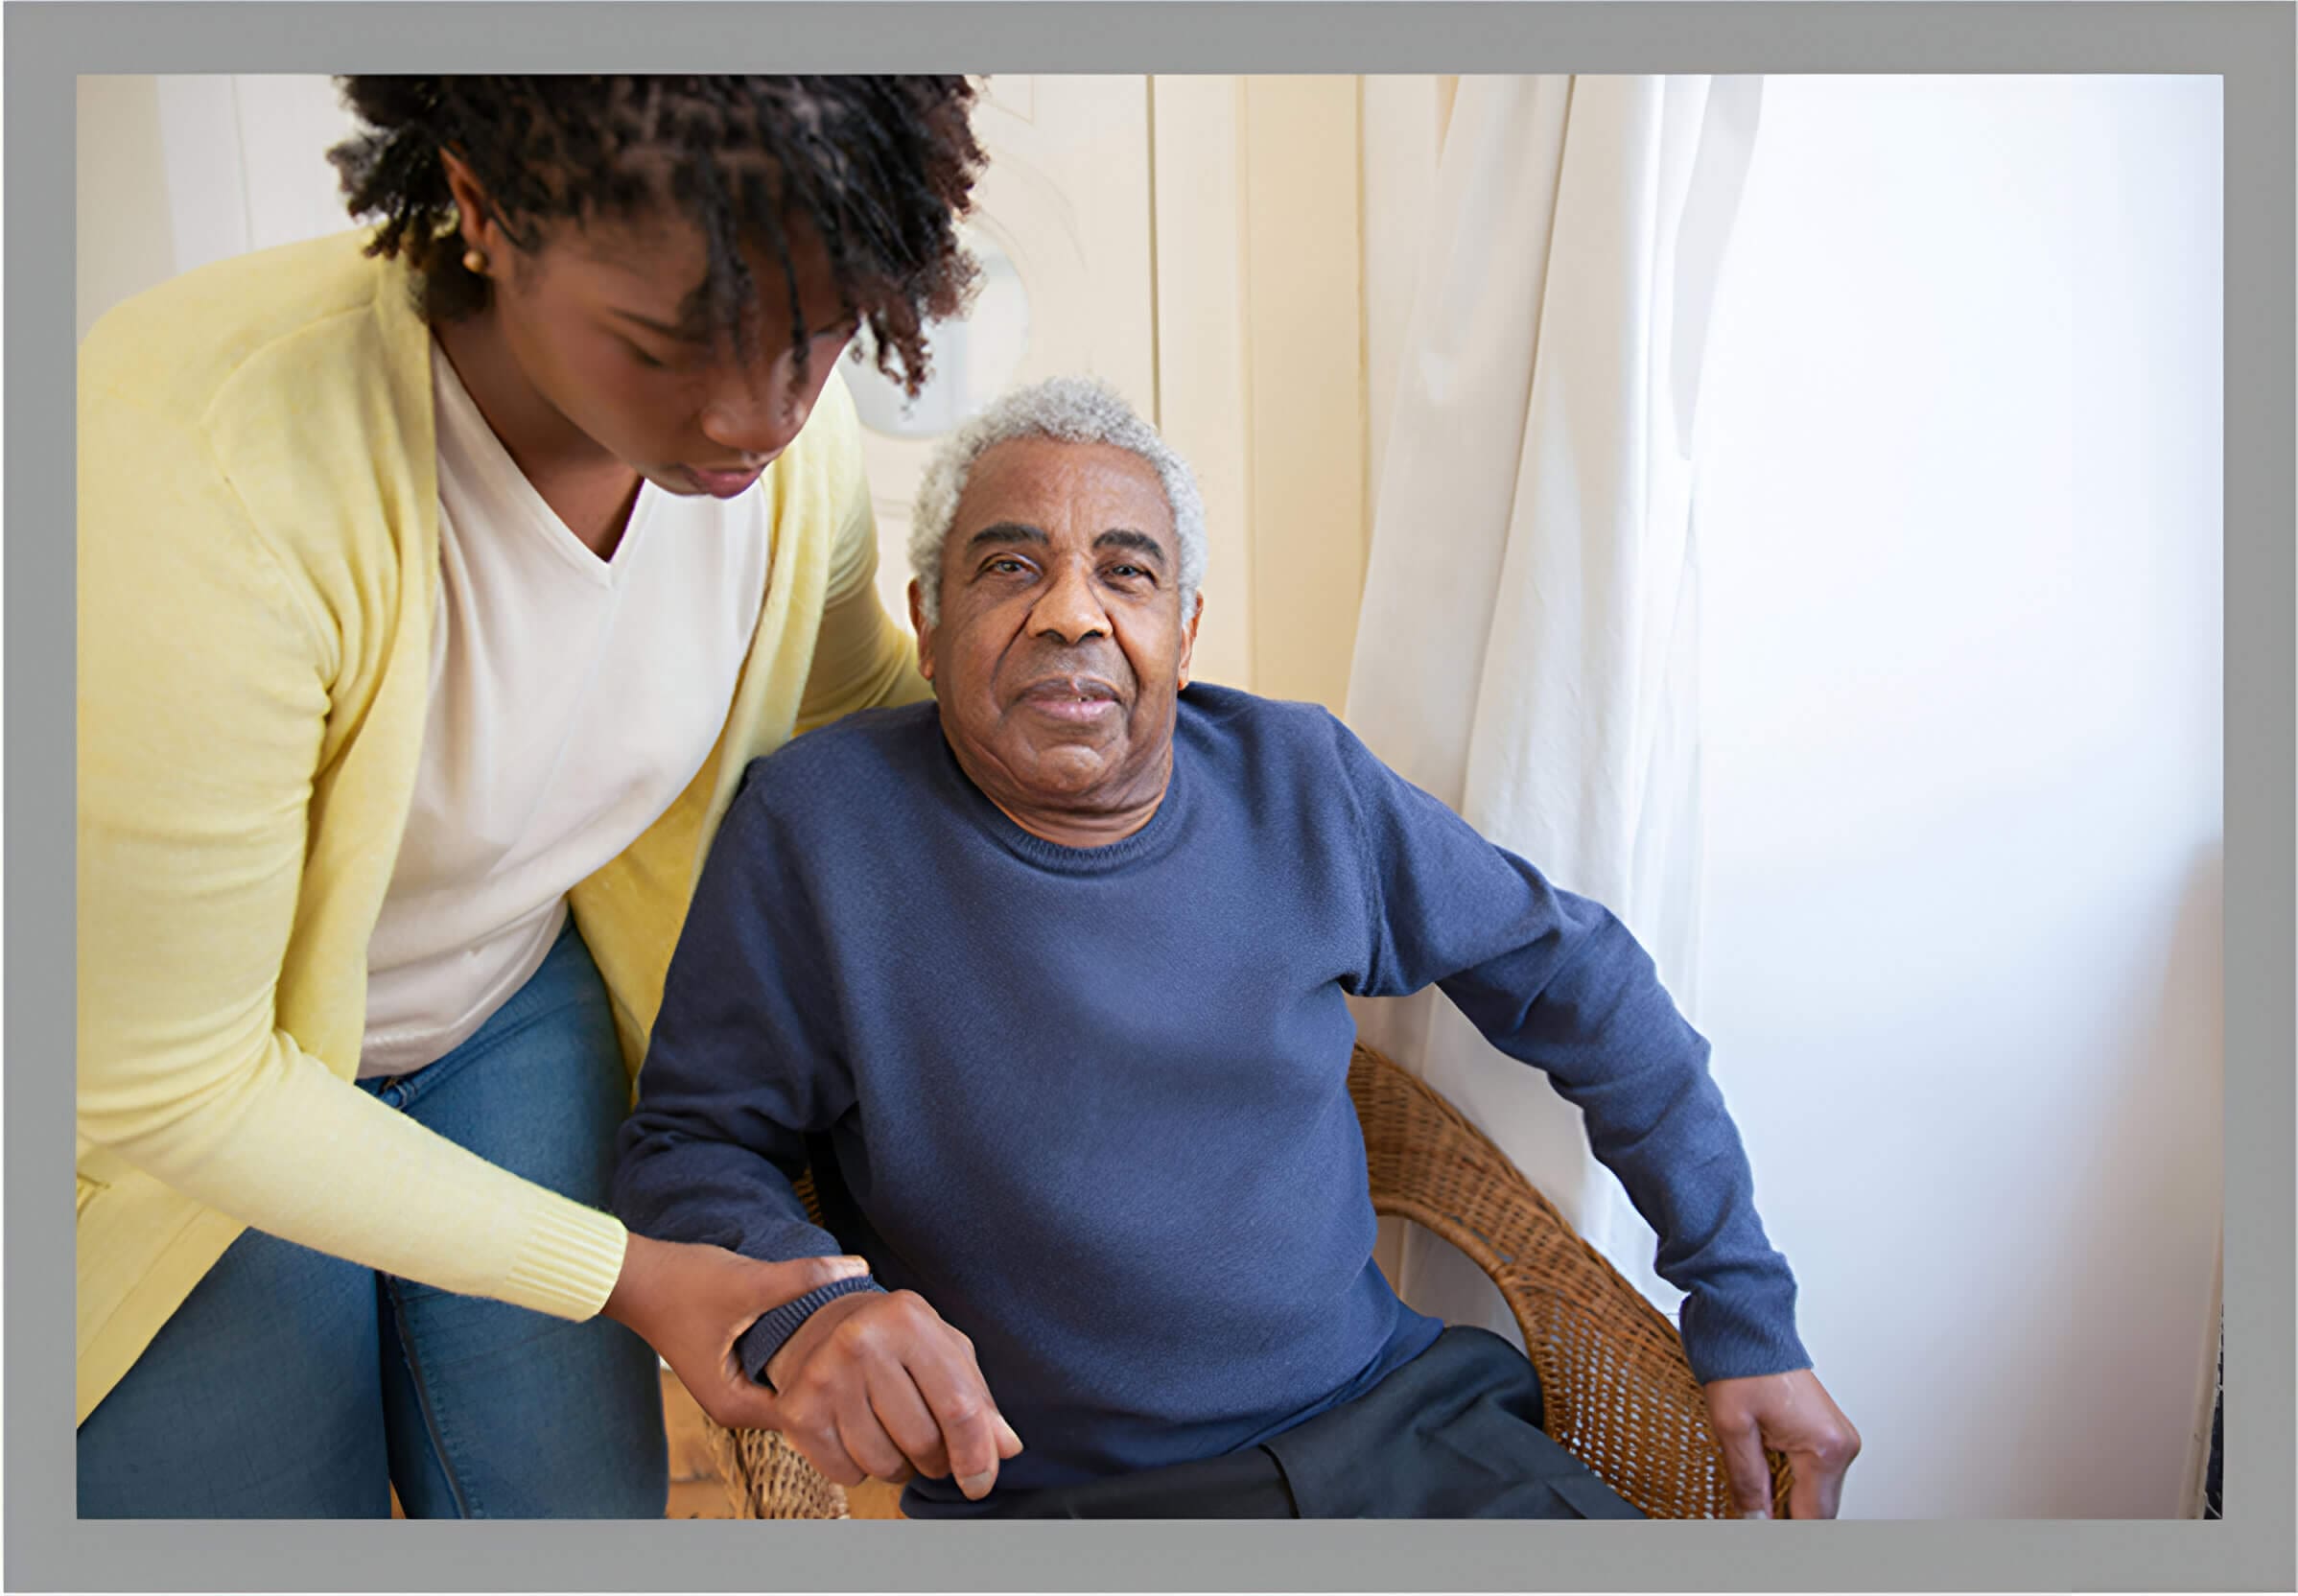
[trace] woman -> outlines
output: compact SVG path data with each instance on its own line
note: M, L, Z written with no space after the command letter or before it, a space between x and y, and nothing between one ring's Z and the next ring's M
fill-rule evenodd
M410 1515L661 1515L668 1478L653 1348L721 1421L771 1423L771 1396L739 1378L730 1349L758 1315L845 1272L845 1259L776 1265L630 1236L603 1209L614 1138L701 855L747 761L840 712L922 695L908 647L874 598L875 544L855 418L832 367L860 324L913 392L925 373L924 322L957 311L973 271L953 232L979 162L963 79L346 78L364 133L334 152L354 215L382 215L377 230L244 257L185 275L116 310L88 336L80 371L79 1490L82 1516L382 1515L392 1482Z

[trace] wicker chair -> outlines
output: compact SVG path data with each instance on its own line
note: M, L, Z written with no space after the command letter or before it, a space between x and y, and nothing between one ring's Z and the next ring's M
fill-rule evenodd
M1378 1213L1411 1220L1460 1249L1494 1280L1519 1326L1544 1394L1544 1428L1620 1495L1654 1518L1736 1517L1706 1407L1673 1326L1589 1247L1506 1158L1435 1091L1371 1048L1357 1046L1348 1081L1365 1136L1372 1205ZM773 1432L733 1432L709 1424L712 1451L739 1517L849 1517L844 1493ZM1770 1455L1775 1513L1783 1517L1790 1476L1785 1458Z

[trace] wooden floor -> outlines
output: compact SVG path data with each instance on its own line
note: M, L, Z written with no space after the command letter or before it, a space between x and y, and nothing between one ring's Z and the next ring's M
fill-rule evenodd
M712 1465L701 1410L673 1374L666 1368L661 1373L668 1448L670 1484L666 1516L673 1519L730 1518L737 1516L727 1490ZM848 1490L850 1511L856 1519L899 1519L900 1487L874 1480ZM392 1499L393 1517L404 1516L394 1491Z

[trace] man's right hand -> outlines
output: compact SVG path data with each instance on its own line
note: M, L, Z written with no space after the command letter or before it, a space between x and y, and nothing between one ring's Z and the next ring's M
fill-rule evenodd
M781 1431L827 1478L849 1487L869 1476L899 1482L915 1473L955 1479L963 1494L977 1501L994 1487L1000 1461L1018 1455L1022 1443L994 1404L969 1341L912 1291L856 1293L835 1299L812 1313L774 1354L763 1373L775 1392Z

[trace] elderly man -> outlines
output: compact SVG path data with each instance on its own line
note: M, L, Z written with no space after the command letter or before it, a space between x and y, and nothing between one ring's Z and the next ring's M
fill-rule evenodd
M1385 767L1325 711L1189 682L1206 552L1202 506L1185 466L1111 392L1061 380L1010 395L950 440L920 494L910 603L934 703L851 716L755 764L711 855L671 969L621 1151L615 1204L635 1232L778 1260L850 1250L869 1267L762 1318L727 1352L775 1390L784 1432L832 1479L907 1478L910 1514L1631 1516L1633 1512L1539 1432L1539 1396L1524 1358L1496 1336L1436 1324L1401 1304L1370 1259L1375 1226L1346 1079L1353 1030L1343 998L1441 987L1499 1048L1550 1073L1661 1238L1660 1270L1689 1292L1681 1326L1747 1509L1769 1505L1763 1441L1795 1458L1795 1515L1830 1515L1857 1437L1814 1376L1794 1326L1794 1281L1759 1226L1746 1157L1691 1030L1628 932L1598 904L1563 892ZM809 1223L790 1181L810 1165L823 1195L824 1229Z

